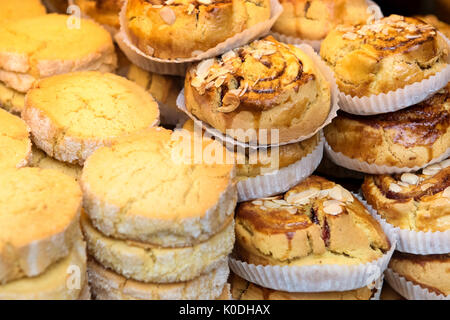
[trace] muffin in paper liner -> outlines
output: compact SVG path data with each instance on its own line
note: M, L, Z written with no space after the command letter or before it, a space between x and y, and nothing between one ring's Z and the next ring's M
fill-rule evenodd
M147 55L134 45L129 37L126 22L126 8L128 1L125 1L119 16L121 25L120 32L116 34L115 38L119 46L128 58L135 64L145 70L161 74L175 75L184 76L189 65L194 62L199 61L219 55L237 47L244 45L252 41L269 33L270 29L281 14L283 9L278 0L270 0L271 10L271 15L270 19L259 23L237 34L223 42L218 44L217 46L190 58L180 58L172 60L167 60Z
M257 149L261 147L275 147L303 141L309 139L320 131L326 126L331 123L333 119L337 116L337 111L339 110L338 101L338 91L336 82L332 71L318 55L314 51L312 47L308 45L303 44L295 46L302 50L311 58L330 84L331 90L331 106L329 114L327 118L322 125L313 132L305 136L302 136L294 140L283 143L266 145L262 144L255 145L238 141L214 128L208 124L198 119L187 110L185 103L184 88L180 93L177 100L177 104L178 108L188 115L193 120L196 125L201 127L224 144L230 145L236 145L245 148Z
M385 276L386 280L393 289L408 300L450 300L450 296L447 296L433 292L432 292L412 282L407 280L392 270L393 269L388 268L385 272Z
M347 291L356 289L371 285L375 280L380 278L383 273L387 268L392 255L396 247L397 239L397 235L389 229L385 229L383 225L381 225L391 244L390 250L377 260L363 264L355 265L319 265L297 266L255 265L230 257L230 267L234 273L248 281L270 289L291 292L318 292L341 291ZM355 197L360 198L353 194Z
M285 35L277 32L271 31L271 35L277 40L284 43L299 45L302 44L306 44L310 46L317 52L319 52L321 47L321 44L323 40L314 40L304 39L292 36ZM374 2L370 0L366 1L369 6L374 6L375 10L374 11L374 19L376 20L380 19L384 16L382 12L380 7Z
M396 250L407 253L420 255L443 254L450 252L450 230L443 232L430 232L416 231L401 229L389 223L379 215L375 209L358 195L356 197L366 206L372 215L381 225L383 229L388 231L397 235L397 246Z
M447 85L450 80L450 56L449 54L447 66L444 69L432 76L419 82L414 83L390 92L381 94L361 97L351 96L339 91L339 106L345 112L357 115L371 115L394 112L419 103L430 97ZM450 51L450 41L438 30L438 34L445 39Z
M249 178L245 180L238 181L237 185L239 201L240 202L272 196L284 192L288 190L312 174L319 165L322 159L323 153L324 137L321 131L319 143L313 151L306 156L294 163L288 166L267 174Z
M327 142L325 139L325 151L327 156L336 164L340 166L348 169L365 173L370 174L396 174L410 172L414 172L433 164L438 163L444 160L450 156L450 147L440 156L427 163L422 166L416 166L411 168L407 167L397 167L382 165L370 164L366 162L357 159L353 159L345 155L340 152L335 152Z

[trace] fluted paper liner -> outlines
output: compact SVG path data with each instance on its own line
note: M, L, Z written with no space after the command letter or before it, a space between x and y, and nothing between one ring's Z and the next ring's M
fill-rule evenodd
M230 50L246 44L269 33L270 29L281 14L283 9L278 0L270 0L271 11L271 15L270 19L259 23L231 37L214 47L194 57L186 58L179 58L172 60L161 59L156 57L150 56L141 51L138 47L133 44L131 40L127 29L126 12L126 8L128 1L126 0L120 13L120 21L121 25L120 32L116 34L116 40L119 46L128 58L136 65L147 71L163 74L185 76L186 70L191 63L220 55Z
M442 232L431 232L415 231L404 229L402 229L391 224L381 217L373 207L360 197L357 196L360 201L364 203L364 204L372 215L382 226L386 230L397 235L397 250L402 252L419 255L446 254L450 252L450 230Z
M315 51L319 52L321 47L321 44L323 40L315 40L305 39L293 36L290 36L283 34L277 32L271 31L271 35L276 39L281 42L298 45L301 44L306 44L312 47ZM377 20L381 19L383 16L382 12L379 6L374 2L370 0L366 1L369 6L375 6L377 9L374 15L374 19Z
M268 266L250 264L230 257L230 266L233 272L248 281L270 289L291 292L317 292L348 291L357 289L368 286L381 276L386 269L396 246L397 237L395 233L388 229L383 229L391 244L390 250L377 260L363 264L355 265L319 265L297 266L282 266L266 265Z
M239 200L241 202L271 196L285 192L312 174L319 165L322 159L323 153L324 138L322 133L320 133L320 139L319 143L313 151L306 156L294 163L288 166L267 174L249 178L245 180L238 181L237 185Z
M331 108L328 116L324 123L313 132L309 134L284 143L265 145L262 144L258 145L246 143L238 141L214 128L208 124L198 119L188 111L185 104L184 88L180 93L177 99L177 106L193 120L195 124L203 128L209 133L225 144L237 145L244 148L249 148L256 149L260 147L275 147L294 143L306 140L310 138L322 130L326 126L331 123L333 119L337 116L337 111L339 110L338 101L338 91L333 72L321 59L314 51L313 48L308 45L303 44L296 46L302 50L310 57L329 83L331 88Z
M325 151L327 156L336 164L343 167L348 169L365 173L370 174L397 174L409 172L415 172L428 166L433 164L438 163L446 159L450 156L450 147L440 156L434 159L428 163L421 166L416 166L411 168L407 167L400 167L381 165L374 164L370 164L366 162L351 158L347 156L340 152L335 152L331 147L325 139Z
M353 97L340 91L339 94L339 104L341 109L349 113L359 115L373 115L397 111L419 103L430 97L447 85L450 80L450 56L449 54L447 66L442 70L429 78L390 92L361 97ZM442 33L438 32L446 41L450 51L450 41Z
M450 300L450 296L447 296L433 292L431 292L428 290L407 280L392 270L393 269L388 268L385 272L385 276L386 280L393 289L405 298L409 300Z

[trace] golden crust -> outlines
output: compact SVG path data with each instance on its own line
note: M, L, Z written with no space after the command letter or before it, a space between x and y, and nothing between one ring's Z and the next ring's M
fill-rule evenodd
M115 29L115 30L119 30L120 26L119 15L121 8L125 1L123 0L75 0L75 4L79 6L82 12L99 23L103 25L109 26Z
M289 292L278 291L262 287L256 284L251 283L232 273L230 277L232 297L236 300L370 300L373 296L376 290L377 289L370 289L367 287L349 291L337 292L295 293Z
M433 165L415 174L411 173L392 175L366 176L362 189L364 196L367 201L378 213L382 217L395 226L404 229L418 231L431 232L450 230L450 159L437 164Z
M390 92L410 84L424 80L441 71L447 64L449 49L447 44L442 36L438 35L434 27L414 18L409 18L393 15L367 25L348 27L338 27L331 31L322 43L320 54L330 67L334 70L338 86L343 93L358 97L367 96Z
M129 32L137 46L145 53L163 59L188 58L201 51L206 51L229 38L260 22L270 19L270 0L245 1L241 0L204 0L200 1L186 0L176 0L168 2L157 0L146 1L142 0L129 0L126 15Z
M450 25L446 23L439 20L436 16L432 15L427 15L425 16L420 16L416 17L432 25L440 31L449 39L450 39Z
M356 116L340 112L330 125L324 129L325 138L333 151L342 153L348 157L371 164L401 167L422 167L431 161L443 155L450 146L450 84L448 86L431 98L417 105L395 112L372 116Z
M311 1L303 0L280 0L284 10L272 29L275 32L299 38L310 40L323 40L327 35L335 26L343 24L348 25L356 25L366 23L370 16L370 12L368 12L368 5L366 0L315 0Z
M24 121L4 110L0 110L0 167L18 168L26 166L29 162L31 157L31 141L29 137L29 129Z
M12 0L2 0L0 3L0 26L5 25L10 22L13 21L44 15L46 14L46 9L42 4L40 0L24 0L20 1Z
M236 217L236 252L241 259L249 263L267 265L302 265L325 264L356 264L365 263L380 258L390 247L389 241L383 232L379 224L371 216L361 203L346 190L338 185L321 177L311 176L285 194L277 197L252 201L243 203L238 207Z
M397 252L395 252L390 262L389 266L392 270L408 280L426 289L431 292L448 296L450 295L450 254L434 255L415 255Z
M271 37L267 37L227 53L218 58L210 59L192 66L187 72L185 83L185 97L187 110L199 119L207 123L221 132L226 133L236 139L245 142L259 142L259 134L242 136L239 131L267 129L267 145L273 139L271 129L277 129L279 134L279 143L285 143L311 133L321 126L328 116L331 108L331 92L330 85L309 56L299 49L291 45L282 44ZM228 129L234 129L233 133Z

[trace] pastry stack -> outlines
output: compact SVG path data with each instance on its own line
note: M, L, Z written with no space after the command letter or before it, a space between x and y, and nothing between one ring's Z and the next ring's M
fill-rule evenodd
M338 165L367 174L362 188L362 192L374 215L384 227L399 235L399 243L386 275L391 286L407 299L446 299L449 294L448 269L449 261L450 226L448 222L450 203L449 197L450 175L448 158L450 154L450 60L449 56L450 42L434 27L419 19L393 15L364 26L336 27L322 43L321 56L334 71L340 91L340 113L325 130L327 156Z
M160 128L154 128L142 133L124 138L111 147L100 148L88 159L82 173L81 184L83 189L85 214L82 218L82 227L89 253L88 272L93 295L98 299L136 299L140 300L191 299L218 299L228 288L226 284L229 273L228 256L234 246L234 226L233 215L237 199L236 189L234 183L234 165L208 164L203 161L195 161L193 153L184 153L194 143L193 134L186 131L172 131ZM213 147L217 150L224 147L210 139L201 148Z

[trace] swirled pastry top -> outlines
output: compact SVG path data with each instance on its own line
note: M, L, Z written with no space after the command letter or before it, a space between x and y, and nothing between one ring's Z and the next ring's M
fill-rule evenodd
M0 25L4 25L8 22L13 21L20 19L30 18L46 14L46 10L40 0L24 0L20 1L14 0L2 0L0 3Z
M276 197L257 200L241 204L237 209L236 222L237 251L240 258L250 263L268 265L356 264L365 263L378 258L391 247L389 242L378 223L371 216L362 204L348 191L332 182L318 176L311 176L285 194Z
M450 230L450 158L437 164L432 165L415 173L407 173L392 175L367 176L362 187L363 193L368 202L377 210L380 215L390 223L401 228L405 229L421 231L443 231Z
M331 107L331 93L330 84L326 81L324 76L308 55L297 47L281 43L271 37L267 37L230 51L220 57L207 60L193 66L187 71L185 86L186 108L195 116L223 132L231 128L249 129L274 128L280 129L280 141L288 134L292 139L296 134L309 133L321 125L328 115ZM281 129L292 130L284 133Z
M169 0L165 1L157 0L129 0L126 13L128 30L138 47L147 54L164 59L171 59L191 57L214 47L218 44L258 23L269 19L271 14L270 1L266 0L247 1L243 0Z
M334 69L339 87L346 94L359 97L373 94L386 93L427 78L442 70L448 63L449 48L447 43L434 27L418 19L393 15L365 25L349 26L339 26L329 33L323 42L321 48L321 57Z

